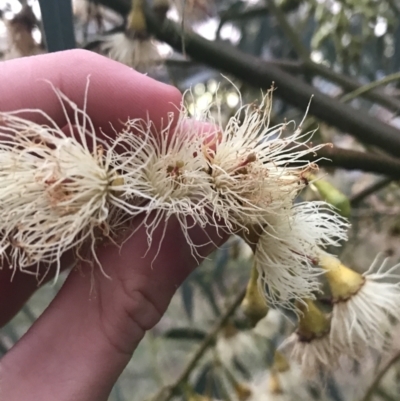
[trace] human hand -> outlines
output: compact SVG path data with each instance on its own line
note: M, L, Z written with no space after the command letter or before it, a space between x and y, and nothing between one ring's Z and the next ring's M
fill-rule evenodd
M157 258L153 261L163 229L156 230L150 251L143 257L148 245L144 227L140 229L120 248L111 245L100 247L97 253L108 279L97 269L93 272L88 264L82 263L80 268L72 271L55 299L22 339L0 360L0 399L10 401L24 400L35 401L97 401L106 400L114 384L147 330L153 327L164 313L173 294L185 278L198 264L193 257L177 222L171 218ZM90 52L74 50L65 52L14 60L0 64L1 88L0 111L10 111L25 108L40 108L53 118L60 127L66 126L66 119L51 87L42 80L48 80L79 106L83 106L86 78L91 75L86 109L95 125L111 135L110 122L116 129L129 118L147 118L147 113L157 128L170 112L177 114L182 95L174 88L157 82L125 66ZM5 265L0 271L0 327L13 317L37 288L37 281L35 277L17 272L11 282L12 271ZM208 235L217 243L221 241L214 229L209 228L206 235L201 229L193 228L190 235L194 243L208 243ZM215 248L211 245L200 248L205 257Z

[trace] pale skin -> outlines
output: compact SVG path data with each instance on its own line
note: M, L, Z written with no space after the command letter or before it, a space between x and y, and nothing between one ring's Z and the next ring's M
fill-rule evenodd
M91 267L84 263L70 272L64 285L54 300L26 334L0 361L0 399L10 401L105 401L117 379L131 358L134 351L146 332L159 321L180 284L197 265L175 220L168 225L164 241L157 258L151 263L159 245L153 246L146 256L147 240L144 230L138 230L121 249L111 245L100 247L97 253L108 279L96 268L92 275ZM0 111L10 111L25 108L40 108L52 117L61 128L67 124L53 90L42 79L48 80L77 104L82 107L87 76L90 75L87 111L96 126L111 134L110 121L117 130L127 118L146 118L148 114L158 127L170 111L177 114L182 95L177 89L157 82L123 65L90 52L75 50L0 63ZM11 270L4 264L0 272L0 327L4 326L19 310L38 288L37 281L33 276L17 272L11 282ZM207 235L200 229L194 228L190 234L195 243L207 243ZM217 245L222 240L211 227L207 232ZM216 246L208 245L200 249L206 257ZM157 244L162 230L158 230L152 243ZM71 262L70 256L66 256L66 265Z

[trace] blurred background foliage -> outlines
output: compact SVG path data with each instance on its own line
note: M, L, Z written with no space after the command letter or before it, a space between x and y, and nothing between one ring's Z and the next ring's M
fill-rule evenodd
M318 128L312 141L334 143L330 162L326 162L298 200L326 199L351 220L350 240L340 251L342 258L357 270L364 272L378 252L388 252L396 262L400 257L400 134L399 128L400 0L222 0L155 0L146 5L145 35L139 40L151 42L157 50L156 57L142 53L133 66L159 80L177 86L182 92L191 89L185 103L193 115L200 113L214 101L221 103L222 121L227 121L241 103L255 102L272 84L271 76L276 77L272 123L293 119L300 124L308 103L298 104L311 93L328 95L328 101L320 103L316 95L304 125L309 130ZM272 309L254 328L240 306L251 271L252 253L240 238L232 238L189 276L175 296L166 314L158 325L147 334L110 396L111 401L161 400L178 399L191 401L224 400L228 401L263 400L327 400L340 401L399 400L400 339L387 355L373 357L361 366L344 364L338 372L308 382L290 361L275 350L295 328L293 315ZM104 45L116 33L135 32L127 18L131 5L130 0L74 0L72 4L67 0L42 1L43 19L38 0L0 0L0 55L4 60L65 48L68 43L110 56L112 52ZM0 355L6 353L47 306L62 284L62 279L55 285L46 285L38 291L24 308L0 333ZM349 117L329 118L334 111L341 115L340 103L347 103L356 121L343 126ZM376 130L363 137L362 120L368 117L376 122ZM52 27L45 22L52 12L60 13ZM221 48L221 61L212 54L212 44ZM154 10L162 14L157 28L154 23ZM179 35L183 27L187 35Z

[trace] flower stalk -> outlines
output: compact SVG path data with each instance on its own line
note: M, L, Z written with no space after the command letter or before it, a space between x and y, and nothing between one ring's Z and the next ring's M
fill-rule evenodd
M259 276L257 268L255 262L252 267L251 272L250 278L246 290L246 294L241 305L241 307L245 315L249 320L254 328L260 320L264 318L267 314L269 309L264 296L262 294L262 289L259 288Z

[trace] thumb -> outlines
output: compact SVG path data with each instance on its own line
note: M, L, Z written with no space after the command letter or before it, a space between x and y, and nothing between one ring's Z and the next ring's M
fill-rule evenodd
M135 349L147 330L151 328L160 320L177 288L198 263L193 257L177 220L171 218L166 227L160 227L154 232L152 246L144 257L148 247L146 229L142 227L119 249L113 245L103 246L97 253L107 278L96 268L84 263L70 274L56 298L28 332L0 361L0 398L12 401L27 399L31 401L51 401L55 400L94 401L106 400L115 382L130 359ZM201 244L209 242L210 237L215 244L222 241L213 227L205 231L197 226L188 231L194 243ZM210 244L200 249L202 257L208 255L216 246Z

